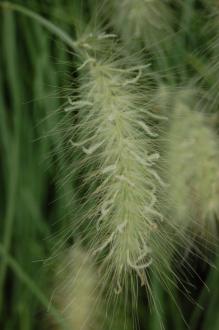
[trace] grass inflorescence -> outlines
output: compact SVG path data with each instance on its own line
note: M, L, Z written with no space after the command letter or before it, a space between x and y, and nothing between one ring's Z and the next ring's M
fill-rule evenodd
M217 294L218 272L202 261L212 264L215 256L207 252L216 250L217 245L219 208L218 203L219 182L218 125L218 1L104 0L85 0L44 2L32 0L28 9L20 0L15 4L1 1L0 8L1 43L0 110L1 189L2 195L0 211L2 220L0 251L2 259L0 267L0 327L7 329L110 329L143 329L174 328L182 330L188 325L191 329L218 329L219 321L216 317L218 298ZM204 286L205 281L214 294L208 293Z
M173 32L173 27L174 17L169 1L152 0L137 0L133 1L131 0L111 1L109 0L107 8L110 14L110 20L115 28L120 34L124 42L128 44L129 48L136 49L136 47L149 49L150 50L157 50L162 42L166 42L167 40Z
M219 187L218 182L219 168L218 137L211 124L210 116L201 109L205 109L204 102L197 102L197 98L201 99L198 92L186 90L177 93L173 106L173 112L171 117L170 128L166 135L166 151L165 155L166 163L166 176L170 185L168 200L174 221L181 223L182 229L189 228L194 236L202 237L202 239L211 241L217 235L218 203L218 197Z
M65 109L66 113L79 110L77 123L72 129L72 135L70 143L74 150L82 153L77 168L85 168L84 182L88 187L85 204L93 200L91 206L87 208L84 218L87 223L95 224L96 233L93 239L92 248L94 255L102 255L118 286L115 290L121 290L125 275L133 270L143 278L144 271L153 261L153 252L150 245L151 233L158 230L164 219L158 208L157 197L157 190L164 184L157 172L155 165L159 158L159 153L154 150L152 142L157 137L157 133L152 127L153 119L164 119L158 115L152 113L147 98L147 90L142 89L140 83L144 78L147 65L134 65L121 55L112 35L93 33L96 44L93 50L86 40L86 50L83 50L83 61L79 68L79 86L76 97L69 98L69 104Z

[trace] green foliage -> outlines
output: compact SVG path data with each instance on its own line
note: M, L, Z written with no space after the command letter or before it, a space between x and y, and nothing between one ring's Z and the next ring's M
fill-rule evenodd
M178 1L114 0L101 1L77 0L19 1L14 4L0 1L0 210L1 222L0 245L0 328L8 330L53 329L78 328L82 318L88 317L83 329L143 329L156 330L163 326L167 329L186 329L187 323L192 329L215 330L219 328L218 308L219 300L218 284L219 276L217 268L208 266L202 259L189 238L201 233L207 250L213 248L203 230L210 226L212 236L217 236L218 224L218 195L217 182L219 168L218 143L218 44L217 1L193 0ZM85 258L86 252L63 253L79 241L93 255ZM209 264L219 265L219 259L214 248L213 256L207 253ZM108 289L110 281L108 272L101 278L102 270L108 265L115 284ZM196 94L191 98L194 90L205 90L203 103ZM137 275L128 279L124 276L131 268ZM58 264L59 276L55 281L54 274ZM193 225L202 222L201 230ZM164 216L165 224L160 227L160 221ZM92 144L83 143L94 137ZM192 92L184 92L189 84ZM165 118L169 117L168 124L163 124ZM94 256L96 265L91 264Z

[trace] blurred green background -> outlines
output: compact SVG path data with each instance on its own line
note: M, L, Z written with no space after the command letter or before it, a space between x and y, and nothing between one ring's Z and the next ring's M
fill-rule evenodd
M65 101L65 96L74 79L74 56L62 41L47 30L34 20L23 15L0 7L0 197L0 217L1 221L0 240L0 329L9 330L56 329L53 325L59 317L57 311L49 306L52 292L53 269L49 260L54 257L54 253L61 238L69 234L72 220L74 197L74 188L70 180L63 183L63 176L70 160L65 157L65 151L62 147L62 131L58 129L64 115L59 110ZM210 90L218 81L217 73L205 76L210 63L209 36L214 38L214 34L209 27L211 20L210 11L201 1L186 0L172 2L177 20L176 32L172 46L167 49L165 65L156 58L153 69L161 74L163 80L181 84L195 77ZM197 279L190 278L191 285L189 289L197 304L188 301L178 292L173 291L174 298L182 312L180 313L174 302L154 279L153 289L159 300L162 320L167 329L192 329L219 330L219 274L217 268L204 266L197 260L192 260L193 265L202 279L207 281L208 290L201 282L197 284ZM89 17L94 2L78 0L22 0L16 2L39 13L67 32L74 38L75 34L74 24L80 24L82 10ZM159 320L154 310L150 311L146 302L146 294L142 291L139 298L139 328L150 330L159 329ZM111 327L116 330L124 329L122 320ZM212 261L215 265L219 264L217 255ZM217 111L218 106L211 111Z

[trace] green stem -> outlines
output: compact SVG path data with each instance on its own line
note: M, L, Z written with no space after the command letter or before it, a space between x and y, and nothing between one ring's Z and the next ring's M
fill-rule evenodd
M3 258L7 259L8 264L12 270L17 276L30 290L35 296L42 306L44 306L48 313L53 317L56 322L62 326L62 329L66 329L67 330L66 326L64 326L64 321L55 307L51 305L51 303L44 294L38 287L32 279L25 273L21 267L16 261L16 260L7 253L3 245L1 243L0 245L0 254Z
M16 46L16 42L15 29L14 24L13 17L10 12L5 12L3 23L3 27L8 33L8 37L5 43L6 67L7 76L11 83L11 93L12 105L14 112L13 122L14 126L14 133L12 136L12 147L10 151L8 162L8 170L9 182L8 187L6 213L5 217L4 222L3 242L5 250L8 253L10 250L16 206L16 200L18 191L19 169L20 145L20 132L21 120L20 111L21 113L20 83L18 79L19 76L18 69L15 62ZM7 261L3 256L0 271L0 311L2 310L3 304L3 291L4 285L7 269Z
M43 26L49 31L58 37L67 45L72 48L77 48L77 44L67 33L45 18L29 9L26 8L20 5L15 4L8 2L4 2L0 4L0 6L5 10L10 10L14 11L19 12L35 20Z

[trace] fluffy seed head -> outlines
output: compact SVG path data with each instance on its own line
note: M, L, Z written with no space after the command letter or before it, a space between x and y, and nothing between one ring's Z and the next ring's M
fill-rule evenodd
M66 252L58 267L56 274L56 285L57 287L54 293L54 299L58 309L62 315L67 329L88 330L100 329L99 324L100 319L99 318L101 307L99 295L98 284L99 279L90 255L82 249L78 244L66 251Z
M107 35L104 35L106 51L94 52L86 46L86 51L82 52L82 63L79 69L80 78L78 96L69 100L68 112L79 110L77 124L72 131L71 144L73 148L81 153L80 162L77 167L83 170L83 182L87 189L87 196L84 205L84 220L95 228L92 244L93 255L103 260L103 268L109 269L109 276L115 280L117 293L122 290L124 275L134 273L140 276L143 281L145 277L145 271L153 262L153 243L161 239L159 228L163 221L163 217L159 210L157 203L157 190L164 184L156 170L155 164L159 159L159 155L152 147L152 140L156 138L158 134L150 127L153 117L159 118L150 112L146 98L147 92L143 91L140 83L146 66L134 66L127 60L122 58L115 43L110 41Z
M219 215L219 152L218 137L209 124L205 114L192 109L191 96L187 91L183 97L177 96L173 111L170 128L167 137L166 162L166 171L165 175L168 177L169 187L169 194L168 198L172 212L172 216L174 220L181 224L184 229L192 228L193 232L197 233L203 237L216 234L216 226ZM185 96L187 93L187 103Z
M116 29L121 35L124 41L134 48L139 42L148 49L155 48L172 32L171 24L172 26L173 16L167 1L155 0L122 0L120 1L115 0L109 1L109 5L111 14L111 20Z

